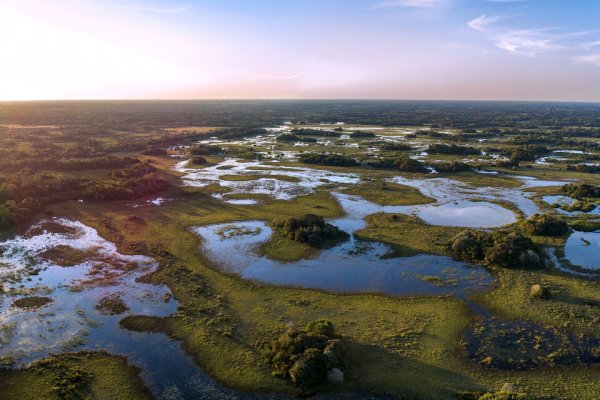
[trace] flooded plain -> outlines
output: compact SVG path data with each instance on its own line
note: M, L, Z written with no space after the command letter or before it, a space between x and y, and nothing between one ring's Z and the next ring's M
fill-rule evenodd
M139 278L155 270L158 265L150 257L120 254L114 244L102 239L95 230L76 221L55 218L35 225L27 233L0 243L0 274L3 283L0 294L0 361L3 366L20 366L55 353L85 350L102 350L127 357L127 361L142 368L142 377L156 398L174 400L204 398L254 399L259 397L224 388L204 373L182 349L179 342L170 340L165 334L130 332L119 327L119 320L128 315L144 315L162 317L173 314L177 308L177 303L166 286L140 282Z
M259 250L261 245L269 241L273 233L265 221L244 221L198 227L193 229L201 238L204 253L214 266L227 272L239 274L242 278L278 285L319 289L345 293L382 293L392 295L427 294L451 294L462 296L470 290L487 288L493 279L484 268L455 261L448 257L424 254L411 257L391 257L394 249L383 243L360 240L352 235L349 240L331 248L323 249L314 257L290 263L273 260L261 255ZM364 217L375 212L395 212L402 207L383 207L366 201L360 197L334 193L346 214L343 218L331 219L330 223L351 234L365 227Z

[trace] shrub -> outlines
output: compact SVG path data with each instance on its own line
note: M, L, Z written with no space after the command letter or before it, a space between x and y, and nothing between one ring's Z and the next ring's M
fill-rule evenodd
M480 155L481 151L477 149L471 147L455 145L437 144L430 144L427 151L430 154L442 154L465 155Z
M314 247L320 247L328 241L335 240L343 240L349 237L347 233L332 225L326 222L323 217L312 214L307 214L300 218L289 218L275 223L275 227L279 235L286 237L292 240L307 244Z
M289 142L308 142L315 143L317 140L314 138L308 137L310 138L298 136L294 134L282 134L278 136L277 136L276 140L278 141Z
M297 385L306 386L313 386L323 382L327 372L326 367L325 357L322 352L312 347L299 356L289 371L289 375L292 382Z
M314 386L326 382L330 375L338 382L343 375L341 369L344 365L344 349L341 341L335 338L333 324L326 320L318 320L308 324L305 330L290 329L284 333L277 339L259 343L259 351L271 366L273 375L284 379L288 379L296 385L306 387Z
M310 333L332 337L334 336L334 327L332 323L328 320L324 319L321 319L308 323L305 328L305 331Z
M302 163L335 166L356 166L360 164L350 156L338 154L328 154L320 153L322 154L312 153L305 153L300 155L300 160Z
M408 157L403 157L395 159L393 158L388 158L380 159L373 161L369 162L368 165L374 168L381 169L397 169L401 171L410 172L428 172L428 170L424 164L418 160L414 160Z
M565 236L570 230L568 225L565 221L550 214L546 213L547 214L535 214L519 224L521 229L525 232L531 235L548 236Z
M222 153L222 149L220 147L208 145L204 145L200 144L201 145L196 145L192 147L189 149L189 153L193 156L198 155L214 155Z
M451 172L449 173L471 171L472 167L468 164L461 162L455 161L453 162L438 162L431 165L436 171L441 172Z
M600 221L596 220L577 220L570 223L571 228L577 231L584 232L593 232L599 230L600 230Z
M493 235L494 243L492 247L488 248L485 255L484 261L487 265L508 268L513 268L536 269L543 266L543 260L538 248L530 239L517 232L512 232L507 234L503 232L498 232Z
M351 133L348 135L352 138L372 138L376 136L376 135L371 132L360 131L356 131Z
M472 262L483 262L487 249L493 245L492 235L483 231L465 230L454 237L451 242L450 249L452 255L455 259Z
M197 165L202 165L207 163L207 160L202 156L193 156L191 160L192 164Z
M600 186L588 184L568 184L561 187L561 192L571 197L576 199L593 198L600 198Z
M381 146L381 150L386 151L403 151L412 150L412 147L408 145L402 143L398 143L386 142Z
M591 212L592 211L596 208L596 204L590 202L577 200L572 204L564 204L560 205L560 209L571 212L579 211L585 213Z
M482 263L491 267L513 268L536 269L544 265L543 258L540 251L534 243L527 237L517 232L498 232L491 234L483 231L467 230L455 236L450 242L448 248L453 258L464 261Z

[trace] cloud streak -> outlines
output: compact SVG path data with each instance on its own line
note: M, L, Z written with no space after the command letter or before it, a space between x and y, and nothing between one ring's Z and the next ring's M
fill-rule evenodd
M484 14L481 15L481 16L474 19L468 22L467 24L470 28L483 32L487 27L487 26L492 24L503 18L499 16L489 17Z
M594 65L600 67L600 53L593 53L595 54L591 54L580 56L575 57L574 60L575 61L579 63L585 63Z

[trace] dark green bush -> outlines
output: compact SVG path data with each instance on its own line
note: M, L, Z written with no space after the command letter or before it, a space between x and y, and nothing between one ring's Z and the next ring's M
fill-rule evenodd
M360 164L350 156L338 154L312 153L305 153L300 155L300 160L302 163L335 166L356 166Z
M360 131L356 131L351 133L348 135L352 138L372 138L376 136L375 134L371 132Z
M543 257L538 247L527 237L517 232L496 232L492 234L482 231L468 230L460 233L451 240L448 247L451 254L455 259L464 261L481 263L491 267L532 269L536 269L544 266L544 262Z
M544 265L542 256L538 248L528 237L516 232L507 233L501 232L493 233L493 246L487 249L484 261L487 265L508 268L516 269L520 268L525 269L538 269Z
M526 220L522 221L519 225L522 230L530 235L549 236L563 236L569 233L570 229L568 225L565 221L550 214L546 213L547 214L535 214Z
M202 165L207 163L207 159L202 156L193 156L191 160L192 164L197 165Z
M432 168L439 172L445 172L450 173L471 171L472 167L468 164L461 162L455 161L453 162L439 162L431 164Z
M305 330L290 329L281 335L278 339L266 341L259 343L259 351L271 366L273 375L284 379L288 379L296 385L304 387L312 387L326 382L330 371L343 368L345 355L341 340L335 338L335 334L332 323L326 320L318 320L308 324ZM326 334L318 333L321 331Z
M481 263L484 260L487 249L493 245L492 235L488 232L472 230L465 230L454 237L451 242L450 249L452 256L456 259L465 261Z
M332 225L326 222L323 217L312 214L307 214L300 218L288 218L274 223L277 233L292 240L307 244L314 247L319 247L323 245L328 241L337 240L343 240L349 237L347 233Z
M307 332L319 335L322 335L330 337L334 337L334 327L332 323L328 320L324 319L320 319L309 323L306 325L305 330Z
M580 184L568 184L561 187L561 192L571 197L576 199L593 198L600 198L600 186L596 185L586 184L582 183Z
M439 144L430 144L427 151L430 154L441 154L464 155L480 155L481 151L477 149L471 147L455 145Z

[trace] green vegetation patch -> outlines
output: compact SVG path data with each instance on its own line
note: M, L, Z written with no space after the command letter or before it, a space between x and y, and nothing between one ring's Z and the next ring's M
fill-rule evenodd
M600 221L598 220L576 220L569 223L569 224L571 228L577 231L584 232L593 232L599 230L600 230Z
M110 355L103 352L78 353L55 356L35 362L31 366L21 369L0 369L0 399L5 400L24 399L57 400L73 400L86 399L103 400L107 399L116 400L150 400L152 397L140 378L138 368L128 365L125 358Z
M519 227L526 233L531 235L548 236L566 236L570 231L569 225L562 219L549 213L544 214L535 214L523 221L519 222Z
M110 315L115 315L122 314L128 311L129 308L123 299L121 293L115 293L107 295L100 298L95 308L103 314Z
M519 232L512 232L500 231L492 233L486 231L466 230L453 237L447 248L454 259L465 261L479 263L491 267L511 268L522 269L538 269L544 266L544 256L538 246L534 244L530 238L523 235Z
M290 329L281 335L278 339L266 341L259 344L259 349L261 353L271 366L273 375L284 379L288 379L295 385L310 388L327 383L340 383L344 381L344 373L342 369L345 363L345 359L343 342L335 334L333 325L329 320L321 319L310 323L302 330Z
M435 200L424 196L418 189L411 187L394 183L388 182L383 179L377 179L364 182L358 185L354 185L347 189L343 190L344 193L358 195L369 201L382 205L394 205L400 206L426 204L435 202Z
M424 252L438 254L447 254L445 247L452 237L462 231L462 228L440 226L427 224L417 217L407 215L399 214L377 213L369 216L365 219L369 226L356 234L363 239L381 241L391 244L399 255L413 255Z
M323 217L313 214L306 214L298 218L292 217L281 220L277 220L273 222L276 234L301 243L305 243L310 246L319 248L333 243L342 241L349 238L349 234L326 222Z
M25 309L34 309L42 307L54 301L48 297L36 296L32 296L30 297L24 297L13 301L12 306Z
M63 267L71 267L92 259L98 258L98 254L95 249L80 250L67 245L58 245L40 253L40 257L45 260Z

